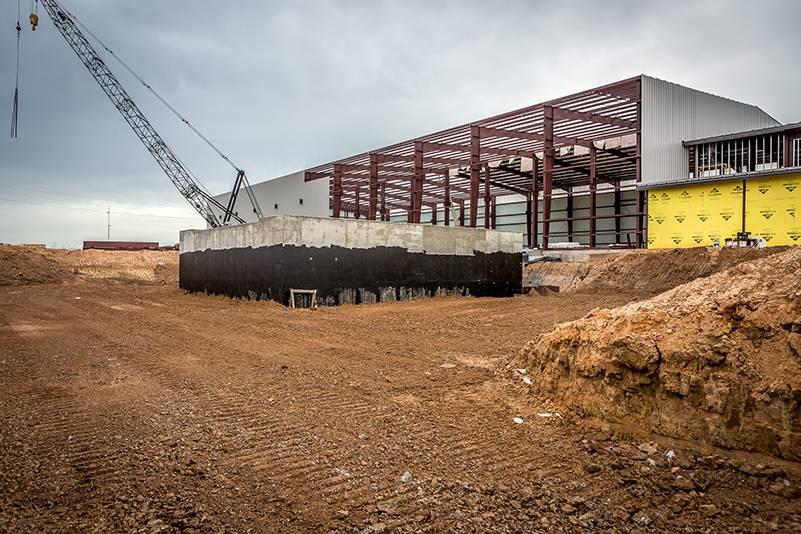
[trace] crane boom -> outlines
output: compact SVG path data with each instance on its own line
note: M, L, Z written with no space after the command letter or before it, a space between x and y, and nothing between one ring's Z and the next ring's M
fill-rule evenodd
M216 227L226 224L231 218L241 223L246 222L233 212L234 201L225 206L203 190L198 183L154 128L103 60L66 10L55 0L40 0L50 18L55 26L134 132L185 199L195 208L211 227ZM235 189L231 193L234 200L244 177L244 171L238 170ZM213 208L221 210L224 215L220 219Z

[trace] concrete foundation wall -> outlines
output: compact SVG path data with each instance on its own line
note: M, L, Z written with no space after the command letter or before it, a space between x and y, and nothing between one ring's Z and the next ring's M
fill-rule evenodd
M520 292L522 283L522 238L520 234L479 229L308 217L280 216L249 224L206 230L188 230L181 232L180 285L186 290L286 302L290 289L316 289L322 304L371 302L440 294L503 296Z

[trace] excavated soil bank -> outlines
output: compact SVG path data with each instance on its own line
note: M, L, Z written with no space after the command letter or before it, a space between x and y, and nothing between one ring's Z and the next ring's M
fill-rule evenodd
M758 249L752 248L699 248L660 250L639 250L594 256L591 262L540 262L526 266L524 272L524 285L529 287L548 286L558 287L561 292L583 289L609 289L632 290L655 295L696 279L722 271L740 263L766 257L784 251L786 247Z
M72 277L71 271L43 254L34 252L30 247L0 246L0 286L11 286L44 283L60 283Z
M48 249L19 246L0 246L0 285L23 285L45 283L62 283L75 279L113 279L131 281L177 284L178 278L178 251L115 251Z
M722 447L764 452L788 459L801 461L801 249L795 248L688 283L650 299L609 310L594 310L581 319L563 324L528 344L510 368L525 368L533 380L529 393L539 399L547 399L579 414L595 416L611 422L638 426L642 429L677 438L695 440ZM714 251L721 260L723 251Z

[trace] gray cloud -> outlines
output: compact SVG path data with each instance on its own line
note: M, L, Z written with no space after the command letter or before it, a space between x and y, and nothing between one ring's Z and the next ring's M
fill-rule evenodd
M796 67L800 40L795 25L801 14L801 3L772 1L662 2L295 1L271 2L241 1L104 2L97 0L69 0L64 3L248 172L253 180L262 180L375 147L641 73L645 73L760 106L782 122L799 120L795 100L801 92L801 73ZM45 16L38 31L24 30L19 140L0 137L0 241L77 245L83 239L104 237L107 205L112 205L112 237L176 242L178 228L202 225L148 155ZM109 63L163 136L212 192L229 189L233 172L115 65ZM8 127L13 90L15 2L0 5L0 82L2 127Z

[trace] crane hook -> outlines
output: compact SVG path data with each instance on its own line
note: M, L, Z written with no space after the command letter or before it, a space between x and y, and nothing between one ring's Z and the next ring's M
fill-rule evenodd
M37 27L39 22L38 9L38 0L31 0L31 13L29 18L32 30L35 31Z

